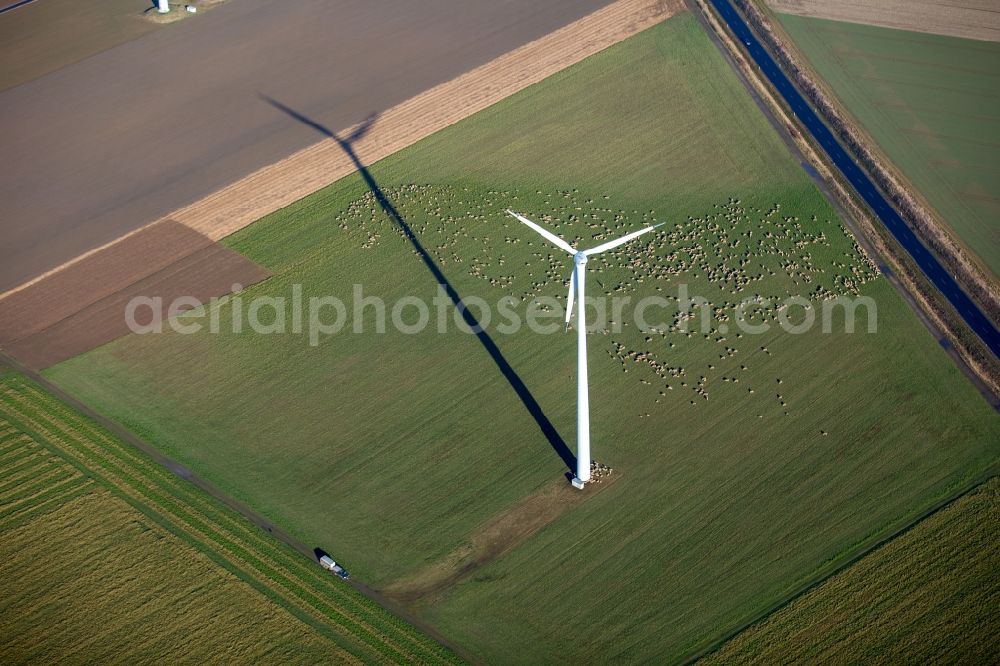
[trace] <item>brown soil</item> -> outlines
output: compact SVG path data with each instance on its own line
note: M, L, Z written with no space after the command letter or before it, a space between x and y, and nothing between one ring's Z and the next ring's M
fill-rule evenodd
M355 147L360 159L370 164L507 97L577 62L667 18L681 9L681 0L620 0L585 17L383 112L375 126ZM167 216L214 240L221 239L266 215L290 204L351 173L354 169L350 160L334 142L327 140L312 145L278 162L262 168L218 191ZM138 232L132 232L0 295L0 300L97 252L101 252Z
M101 0L97 2L81 2L77 0L44 0L22 6L4 14L0 24L0 90L4 90L24 83L146 34L155 29L154 25L142 20L142 11L151 4L142 0ZM0 4L7 6L14 4L15 0L10 0Z
M945 3L938 0L882 0L862 2L855 0L765 0L774 11L800 15L835 20L989 41L1000 41L1000 11L995 0L957 0Z
M0 91L0 120L7 128L0 174L0 292L6 290L208 196L245 176L316 142L317 134L277 113L260 95L278 99L335 130L353 125L491 61L605 6L610 0L512 0L463 3L457 12L454 3L383 0L376 2L319 2L315 0L238 0L163 29L133 16L135 24L149 30L145 35L92 55L28 83ZM43 0L5 15L0 24L0 38L10 17L63 0ZM119 0L70 4L91 9Z
M670 16L680 8L681 0L620 0L540 39L533 41L446 83L437 86L381 114L376 127L354 145L359 158L366 164L374 163L567 67ZM313 145L275 164L267 166L202 200L172 213L171 217L216 240L223 238L269 213L284 207L353 172L353 162L334 141L324 141ZM341 135L351 134L348 128Z
M225 188L158 221L116 239L0 295L0 345L26 365L41 369L127 334L123 311L132 295L162 296L165 303L182 294L203 300L229 292L233 283L251 284L268 276L265 270L214 242L354 171L353 163L333 141L320 142L259 170ZM360 158L369 164L397 151L678 12L681 0L621 0L390 109L381 116L376 127L354 145ZM513 529L505 523L496 527L503 535Z
M7 342L24 338L47 328L76 312L142 279L168 267L180 257L186 256L212 244L211 240L174 221L163 221L149 226L140 234L135 234L100 252L90 255L62 271L37 282L29 288L13 294L0 301L0 341Z
M525 498L506 511L493 518L477 530L470 542L463 545L439 561L389 586L384 592L386 596L404 604L411 604L445 592L483 566L522 544L577 503L602 490L617 479L617 473L603 479L600 485L590 484L582 491L576 490L564 479L551 482Z
M23 364L34 369L45 368L130 333L123 314L128 300L137 295L162 298L161 316L165 319L167 306L178 296L192 296L203 302L230 292L235 283L247 286L270 276L265 269L177 222L165 220L150 226L123 241L94 254L0 301L0 345ZM144 310L139 320L144 323L149 311Z

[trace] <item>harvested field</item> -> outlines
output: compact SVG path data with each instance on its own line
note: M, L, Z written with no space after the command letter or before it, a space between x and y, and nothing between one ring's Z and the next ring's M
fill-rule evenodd
M464 3L460 13L447 3L416 4L407 0L337 3L308 0L241 0L226 3L198 18L160 29L29 82L0 92L0 124L18 129L4 136L4 160L0 165L0 223L5 241L0 247L0 291L8 290L40 274L205 197L243 177L315 143L318 137L288 124L258 98L260 93L278 97L318 116L333 128L346 128L374 112L387 110L604 7L609 0L506 0L503 4L485 0ZM66 113L66 100L72 99L74 113Z
M366 163L372 163L418 141L670 16L680 9L680 0L620 0L573 23L516 49L457 78L437 86L382 113L375 126L354 148ZM262 168L206 197L168 215L165 219L175 220L214 240L219 240L263 217L300 199L353 172L356 166L332 140L316 143L280 161ZM20 286L27 286L48 275L73 265L80 256ZM101 252L130 236L125 236L97 249ZM15 288L0 295L0 299L11 293Z
M774 11L796 15L945 35L979 40L1000 41L1000 11L995 0L957 0L949 2L933 0L764 0Z
M268 277L268 271L176 221L164 220L148 227L45 278L0 300L0 346L28 367L40 369L97 347L131 332L125 320L126 304L136 295L159 300L160 308L143 308L137 323L144 324L156 317L166 322L169 304L178 297L191 297L203 302L230 292L235 284L248 286Z
M200 662L219 660L292 662L437 663L454 661L455 657L340 581L156 464L18 374L7 371L0 375L0 569L5 585L4 603L0 609L0 649L7 663L30 663L62 657L82 661L166 659Z
M426 92L380 115L374 128L353 146L363 163L372 164L585 58L667 18L681 8L680 0L620 0L576 22L512 51L481 67ZM355 171L355 165L334 141L328 140L314 145L282 161L264 168L192 205L174 212L171 217L214 239L220 239L275 211L288 205ZM343 134L350 134L350 127Z
M734 638L700 664L849 663L999 663L1000 645L995 638L1000 624L1000 549L1000 480L994 478L969 495L961 498L781 610Z
M343 330L310 343L306 334L129 336L46 370L46 376L307 542L334 543L354 574L383 590L418 591L409 609L484 662L680 661L931 506L1000 457L1000 422L863 252L757 108L692 15L682 13L416 143L229 236L224 243L274 273L242 296L286 297L300 284L303 298L332 294L351 304L353 284L390 306L409 296L432 304L442 277L463 297L513 300L518 315L538 299L553 297L554 334L498 331L499 316L487 327L492 344L454 328L377 332L373 311L349 314ZM593 293L669 299L656 330L598 328L590 340L594 455L615 470L612 484L589 487L551 518L534 523L505 520L568 471L559 445L573 447L575 346L560 324L570 262L502 212L512 206L584 248L655 220L667 224L641 242L592 259ZM831 298L865 296L877 303L877 317L861 308L855 334L840 326L788 335L776 325L791 294L821 306ZM678 301L682 286L714 303L710 331L686 330ZM751 335L734 329L732 307L748 298L765 332ZM521 525L528 537L508 550L499 545ZM528 392L556 433L553 437L523 394ZM224 332L237 313L228 304L221 311Z
M81 2L77 0L45 0L33 2L5 13L0 21L0 91L22 84L95 54L146 34L155 29L154 25L142 19L142 12L150 6L149 0L101 0L97 2Z

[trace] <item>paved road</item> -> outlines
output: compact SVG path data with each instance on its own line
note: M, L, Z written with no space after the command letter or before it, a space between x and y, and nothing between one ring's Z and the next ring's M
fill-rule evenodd
M737 38L742 42L753 59L767 78L847 180L866 202L931 282L947 299L966 323L983 341L995 356L1000 357L1000 331L961 288L953 277L920 241L861 168L837 141L833 134L775 62L728 0L711 0L712 4Z
M421 0L281 0L237 0L107 51L0 94L0 292L212 192L259 167L275 161L317 140L314 134L260 101L259 92L287 102L331 128L346 127L609 4L609 0Z

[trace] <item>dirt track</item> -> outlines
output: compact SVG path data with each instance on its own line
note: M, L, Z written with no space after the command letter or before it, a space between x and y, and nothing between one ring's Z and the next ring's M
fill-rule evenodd
M957 0L946 3L935 0L765 0L774 11L827 19L866 24L988 41L1000 41L1000 8L995 0Z
M430 89L384 112L373 129L356 147L362 160L371 163L401 149L611 45L663 20L680 9L680 0L620 0L583 18L497 58L454 79ZM220 239L267 214L283 207L350 173L353 169L351 162L331 140L311 145L282 160L262 168L190 205L170 213L166 217L180 222L214 240ZM271 115L275 123L287 125L309 137L313 134L288 122L286 118L255 98L254 102ZM284 103L297 104L296 98L283 98Z
M404 579L393 583L383 591L386 596L403 605L412 605L445 592L493 560L517 547L579 503L608 487L589 485L583 493L574 489L561 477L542 487L480 526L471 536L471 540L440 560L431 563Z

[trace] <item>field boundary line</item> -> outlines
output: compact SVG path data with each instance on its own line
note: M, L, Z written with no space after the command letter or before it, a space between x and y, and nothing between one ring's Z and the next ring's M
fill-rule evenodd
M15 2L0 9L0 14L6 13L32 3L36 0L20 0Z
M995 463L955 491L949 494L909 521L894 529L884 536L853 554L830 571L816 579L805 583L785 597L773 603L754 617L730 631L707 647L690 654L682 660L682 664L693 664L722 648L725 644L745 631L765 621L775 614L811 592L838 575L846 571L869 555L880 549L896 539L910 532L924 521L952 505L957 501L971 494L993 479L1000 476L1000 464Z
M6 407L16 411L7 416L45 448L57 456L91 475L127 503L156 521L178 537L195 544L197 549L210 556L218 556L227 562L225 566L246 582L266 588L280 599L279 605L287 608L289 604L312 616L319 617L318 630L333 633L378 653L394 652L383 656L391 662L406 659L405 649L376 629L364 614L350 611L346 606L326 602L321 593L310 588L270 552L265 552L267 541L264 535L243 530L239 533L221 524L220 519L226 512L219 505L197 507L188 487L167 487L153 476L162 470L146 458L133 467L122 456L133 452L128 447L107 437L102 438L111 449L86 445L92 440L70 420L86 421L86 417L60 404L63 414L50 411L46 402L58 402L57 398L30 384L0 393L0 411ZM364 634L374 637L375 643L362 639ZM166 475L170 481L177 482L177 478Z
M191 471L165 455L120 424L100 414L67 392L46 379L41 374L26 367L0 350L0 368L6 367L20 374L45 391L54 399L83 419L93 423L121 441L122 445L145 456L151 464L162 469L168 474L185 484L194 486L223 508L232 511L261 531L260 536L267 541L272 538L297 552L311 563L315 565L316 559L312 548L282 530L241 502L226 494ZM436 643L468 663L479 663L469 653L451 642L435 629L408 611L387 599L377 591L352 577L345 583L392 617L408 625L431 641ZM21 430L22 426L17 418L10 418L11 423ZM124 496L122 489L112 488L111 492L120 497ZM81 463L73 465L81 470Z
M927 1L897 0L880 0L876 2L861 3L825 0L766 0L768 7L772 11L810 18L815 18L858 25L879 27L986 42L1000 42L1000 18L995 10L972 6L967 3L944 3Z
M29 417L23 413L9 413L8 418L30 435L37 445L47 450L64 463L85 475L114 496L202 554L276 604L314 629L363 663L366 649L371 647L348 628L349 617L339 612L348 622L333 622L316 606L295 593L293 586L272 577L263 567L268 567L276 573L280 566L276 561L266 562L267 554L259 552L259 548L218 525L213 516L199 513L186 496L172 494L173 489L156 485L148 487L144 482L153 481L143 469L130 470L127 462L112 454L97 460L98 453L88 449L89 456L75 449L81 443L64 441L74 437L73 433L62 430L59 423L53 421L59 417L44 410L44 405L38 405L39 416ZM14 393L13 397L20 403L29 396ZM39 390L44 399L59 400ZM69 410L72 417L86 418ZM12 410L17 410L17 405L5 405ZM264 539L264 535L257 533L256 538ZM4 403L0 401L0 410L4 409Z
M156 499L143 489L148 482L155 483L167 500L172 496L184 505L173 511L172 518L183 520L180 510L192 514L192 519L202 521L216 537L203 530L203 534L221 544L220 539L228 535L234 545L250 553L263 565L272 567L283 566L283 574L290 579L285 588L291 591L295 585L303 588L303 593L313 595L315 601L306 600L299 592L294 593L314 610L322 606L330 606L329 611L361 624L413 653L426 652L431 647L439 649L430 638L416 632L409 625L404 632L396 626L402 622L394 615L378 611L393 622L384 622L367 613L369 607L378 608L373 601L361 595L339 593L339 585L322 591L327 596L336 589L336 600L324 596L316 597L309 584L330 577L313 564L297 559L279 563L276 558L278 542L271 542L247 520L235 512L224 510L216 500L203 493L192 493L185 482L132 447L116 439L87 417L73 410L36 384L25 384L20 391L0 392L0 414L7 396L24 406L25 410L10 418L35 433L36 438L41 435L39 428L50 428L52 436L67 443L67 447L55 451L60 458L70 455L80 458L81 469L92 470L82 458L87 458L92 464L101 466L121 480L135 476L131 488L144 498L140 501L165 508L164 498ZM39 410L31 425L23 422L32 406ZM125 483L114 484L114 493L124 492L132 498ZM60 409L58 413L46 410L44 401L56 402ZM190 520L184 520L186 525L193 526Z
M681 0L618 0L588 15L444 83L440 84L381 113L375 128L355 144L358 156L368 165L389 156L574 64L670 17L683 7ZM0 300L31 286L166 219L172 219L218 241L262 218L356 171L355 166L334 141L327 139L313 144L279 161L261 168L201 199L91 250L0 294ZM359 126L355 125L342 131L346 136Z
M817 70L781 23L767 1L750 0L751 4L767 22L767 27L785 54L776 59L787 57L800 72L799 76L815 88L824 110L808 91L803 94L829 127L836 130L842 145L856 157L873 182L877 184L921 241L952 271L963 278L962 286L984 311L995 318L1000 315L1000 277L992 271L969 243L962 239L944 217L887 153ZM844 131L848 134L849 144L844 139Z
M60 458L70 456L81 469L97 474L96 465L121 482L113 484L112 491L160 510L174 520L185 534L194 529L203 537L231 551L235 547L247 553L241 562L263 574L261 566L269 567L288 580L281 585L312 612L319 611L325 622L333 614L345 618L342 624L353 623L364 628L368 634L381 636L383 645L394 645L421 659L432 661L442 648L434 639L419 632L362 594L340 592L340 584L318 591L309 586L330 578L312 563L295 558L282 563L277 556L288 556L278 547L280 542L270 540L240 514L223 508L217 500L204 493L193 493L185 481L102 428L25 377L19 389L0 390L0 415L7 401L21 405L22 411L9 417L25 432L29 431ZM56 440L66 443L64 447L49 446L41 428ZM277 580L274 576L265 573L263 580ZM200 521L204 529L197 527L193 521ZM171 512L166 507L177 504ZM152 497L153 491L162 497Z

